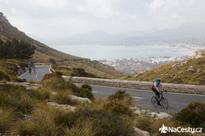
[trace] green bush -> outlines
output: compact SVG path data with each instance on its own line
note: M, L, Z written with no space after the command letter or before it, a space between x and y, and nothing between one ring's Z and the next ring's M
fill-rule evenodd
M82 68L73 68L72 71L71 76L85 77L98 77L95 75L87 72Z
M15 123L15 125L13 129L10 131L14 131L15 136L16 135L27 136L35 135L38 136L44 135L42 136L55 136L57 133L57 127L55 124L54 120L55 116L59 113L59 111L49 108L46 107L46 105L42 105L45 107L34 111L32 114L32 118L29 120L20 120L19 122Z
M57 115L59 116L56 116L55 121L56 124L61 126L65 126L69 128L73 128L72 127L74 124L79 118L81 116L79 112L71 112L67 113L62 113Z
M29 95L34 98L36 99L43 100L49 99L51 94L48 90L43 88L38 88L40 89L31 90Z
M63 78L62 78L60 74L56 73L51 73L53 74L46 74L43 79L42 82L43 87L54 91L65 90L67 88L67 84Z
M7 132L5 131L8 131L12 124L13 117L12 112L11 110L5 109L7 110L3 109L0 108L0 134L3 134Z
M92 123L88 121L84 121L82 124L82 122L76 123L75 124L71 129L66 129L65 132L65 136L95 136L95 132L94 132L92 127Z
M0 45L0 58L12 59L13 58L26 59L31 58L34 53L35 49L35 46L32 45L23 41L17 40L15 39L11 41L2 42L1 40Z
M10 81L10 79L8 75L1 71L0 72L0 80L3 80Z
M146 117L142 116L144 117L138 117L136 123L136 127L149 132L153 132L154 131L151 124L152 124L152 119L151 121L150 117Z
M103 110L93 110L83 109L73 113L68 113L60 116L56 118L56 121L58 125L66 126L71 129L76 127L76 125L80 126L79 125L83 126L86 122L89 122L90 127L88 128L92 128L92 134L96 136L129 136L133 135L133 125L131 120L127 118L120 116L118 116L110 112Z
M80 88L75 85L71 82L67 82L62 78L60 74L56 73L51 74L45 75L42 81L43 87L48 89L52 91L68 91L69 93L73 93L75 95L80 97L84 97L88 98L92 100L94 99L94 97L92 93L92 88L88 85L84 85Z
M128 95L125 91L117 91L116 93L108 97L109 102L120 103L124 103L126 105L131 105L132 103L132 97Z
M33 109L34 104L31 98L32 97L30 97L27 95L22 95L17 103L15 104L17 108L16 107L16 111L19 111L25 114L30 114Z
M73 105L77 103L69 97L70 93L67 91L61 91L57 93L56 96L54 96L53 100L58 103L61 104L66 104Z
M120 103L115 103L111 102L106 104L105 104L103 108L106 110L116 114L121 114L131 116L133 115L133 112L128 105L124 105Z
M24 87L9 85L0 85L0 107L4 108L11 107L16 111L18 112L27 113L25 114L31 113L31 112L33 108L34 103L32 99L27 93L26 89Z
M90 85L84 84L80 87L83 89L86 89L90 91L92 91L92 87Z
M187 107L183 109L178 113L175 115L176 120L187 123L194 127L200 127L200 126L205 128L204 126L205 118L205 103L200 103L196 102L194 103L190 103Z
M127 94L123 91L119 91L114 94L108 97L108 101L105 105L104 103L104 109L112 112L116 114L122 114L130 116L133 115L133 111L130 108L131 103L132 105L132 98Z
M91 86L84 84L84 86L83 84L81 88L76 87L78 86L72 85L72 88L74 95L81 97L90 98L88 99L94 100L94 95L92 94L92 90Z

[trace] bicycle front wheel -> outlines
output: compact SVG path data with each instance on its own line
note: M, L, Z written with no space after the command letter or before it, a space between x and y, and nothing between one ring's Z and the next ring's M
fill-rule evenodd
M164 109L168 109L168 100L166 98L162 98L160 102L160 103Z

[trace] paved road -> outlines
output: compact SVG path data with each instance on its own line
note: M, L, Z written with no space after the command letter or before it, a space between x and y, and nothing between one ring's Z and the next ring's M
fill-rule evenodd
M114 93L119 90L124 90L134 98L134 104L145 109L149 109L157 111L163 111L162 109L158 108L157 109L152 107L150 100L153 95L154 94L150 91L141 90L124 88L110 87L102 86L92 85L93 89L93 92L96 97L105 97L110 95ZM187 106L190 102L205 102L205 95L200 95L182 94L172 93L168 93L164 96L168 99L169 103L169 110L168 108L167 112L175 112L179 111L183 108ZM43 76L48 73L50 73L49 69L50 67L50 65L36 65L36 74L33 72L30 74L28 71L21 75L20 78L25 79L28 81L38 81L42 80Z
M35 72L32 70L31 74L27 71L20 76L18 76L22 79L26 79L26 81L41 81L43 79L44 75L50 73L49 68L50 70L50 65L43 64L45 65L35 65L36 69L36 72Z
M205 102L205 95L194 95L188 94L170 93L168 91L168 93L164 95L168 100L169 104L169 108L168 110L164 110L160 108L153 108L150 101L153 94L151 91L141 90L131 89L123 88L109 87L92 85L94 95L97 97L105 97L110 95L114 93L119 90L124 90L134 98L134 104L145 109L150 109L156 111L174 112L178 112L179 111L183 108L187 106L190 102Z

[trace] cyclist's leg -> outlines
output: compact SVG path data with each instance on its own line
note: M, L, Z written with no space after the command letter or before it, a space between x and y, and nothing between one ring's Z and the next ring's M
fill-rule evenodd
M160 101L160 93L156 90L155 92L157 103L160 107L161 106Z
M29 72L31 75L32 70L31 72L31 68L29 68Z
M158 98L160 98L160 94L159 93L153 85L152 90L155 94L156 98L160 99Z

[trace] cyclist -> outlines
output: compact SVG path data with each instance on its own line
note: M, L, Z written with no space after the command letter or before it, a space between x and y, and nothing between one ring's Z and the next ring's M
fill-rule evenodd
M157 103L160 107L161 106L160 101L160 96L162 89L161 80L160 79L156 79L153 81L152 90L155 94L157 96L157 100L156 98L157 101Z
M30 60L29 59L28 66L28 68L30 75L32 71L32 65Z

